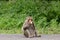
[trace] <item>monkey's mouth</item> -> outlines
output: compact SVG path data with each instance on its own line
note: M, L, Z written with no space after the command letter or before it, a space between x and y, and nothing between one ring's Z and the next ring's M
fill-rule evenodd
M31 23L32 25L32 22Z

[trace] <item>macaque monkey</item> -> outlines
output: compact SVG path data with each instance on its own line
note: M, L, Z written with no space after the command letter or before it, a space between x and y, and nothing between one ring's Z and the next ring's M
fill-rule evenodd
M37 35L36 28L35 30L35 25L34 25L32 17L29 16L29 18L28 16L24 23L22 27L23 33L24 31L24 36L29 38L36 37L41 37L41 35Z

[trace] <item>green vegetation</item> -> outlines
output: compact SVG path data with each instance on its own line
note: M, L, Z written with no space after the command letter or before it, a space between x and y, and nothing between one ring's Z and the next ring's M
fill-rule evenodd
M60 1L59 0L55 1L57 0L52 1L54 0L49 1L51 0L47 1L49 0L0 0L0 34L17 34L21 33L21 28L24 21L27 16L31 15L33 17L37 31L39 32L37 33L44 34L60 34Z

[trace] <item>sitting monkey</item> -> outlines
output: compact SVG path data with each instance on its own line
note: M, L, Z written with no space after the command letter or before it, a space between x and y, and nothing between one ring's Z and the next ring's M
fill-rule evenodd
M28 16L24 23L22 27L22 29L24 33L25 37L30 37L28 38L37 37L41 37L41 35L37 35L36 28L35 30L35 25L34 25L32 17L29 16L29 18Z

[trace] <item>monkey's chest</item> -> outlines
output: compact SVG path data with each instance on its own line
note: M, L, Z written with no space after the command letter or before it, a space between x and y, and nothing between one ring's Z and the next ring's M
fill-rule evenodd
M34 29L33 25L30 25L28 29L30 30L34 30Z

